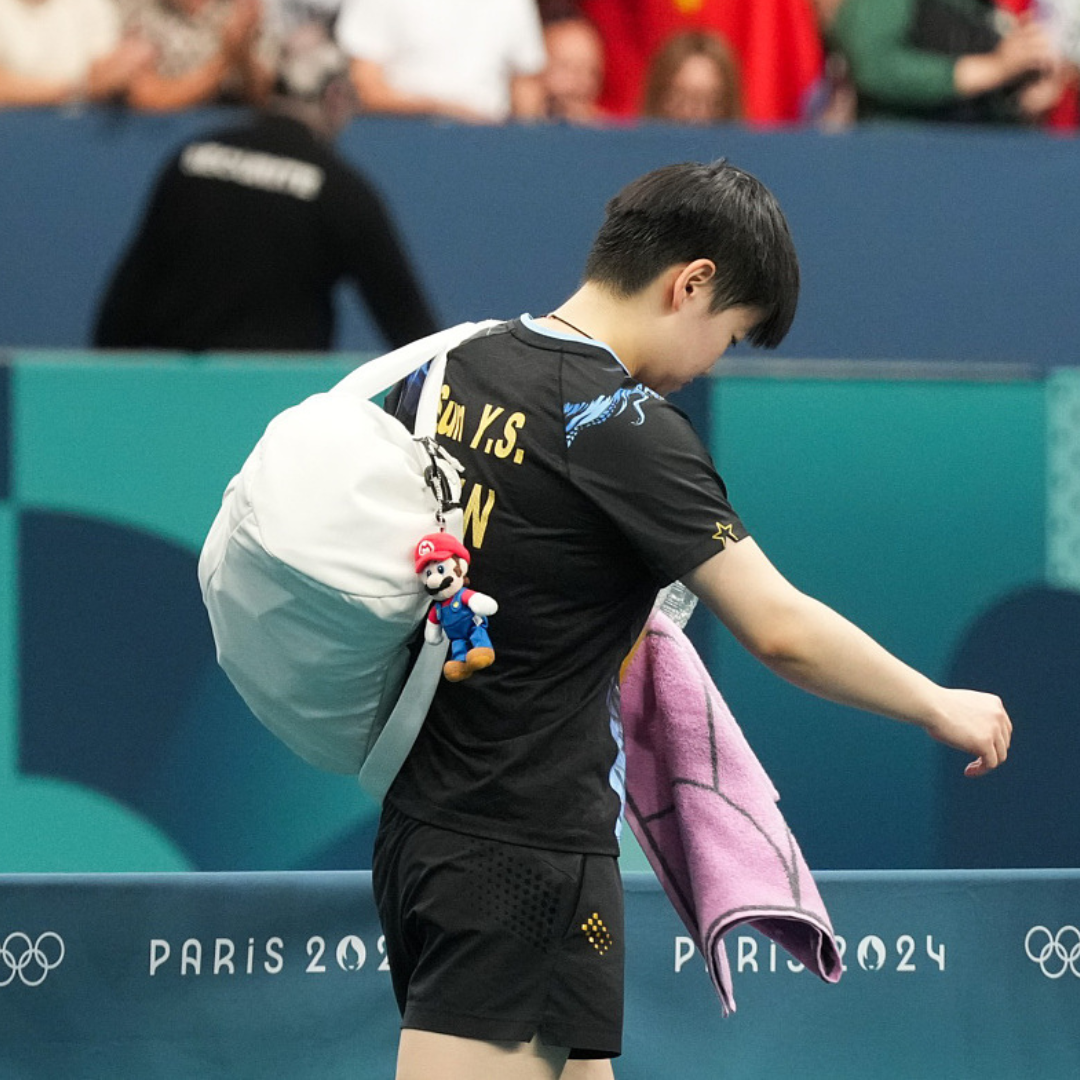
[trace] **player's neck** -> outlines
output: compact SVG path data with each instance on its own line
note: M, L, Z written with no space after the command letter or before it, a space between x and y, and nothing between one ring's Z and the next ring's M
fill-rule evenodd
M574 333L607 345L619 358L631 375L635 375L645 360L645 353L656 336L658 305L650 290L630 297L619 297L605 287L592 282L585 282L580 289L555 309L552 314L538 321L561 333Z

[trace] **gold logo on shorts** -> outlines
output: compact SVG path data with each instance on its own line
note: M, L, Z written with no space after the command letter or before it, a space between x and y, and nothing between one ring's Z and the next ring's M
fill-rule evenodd
M594 912L587 921L581 924L581 928L596 951L601 955L605 954L613 945L613 938L597 912Z

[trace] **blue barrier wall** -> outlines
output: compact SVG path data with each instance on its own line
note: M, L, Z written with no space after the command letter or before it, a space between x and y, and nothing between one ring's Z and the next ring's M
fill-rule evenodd
M747 925L737 926L725 937L737 1010L725 1019L694 945L655 880L631 874L626 895L626 1054L615 1067L620 1080L789 1080L1074 1080L1080 1072L1076 1019L1080 1001L1079 871L818 874L821 893L843 947L845 970L838 985L826 985ZM367 873L35 876L0 878L0 922L7 936L0 954L0 1076L32 1080L101 1080L112 1077L199 1080L371 1080L392 1076L398 1021Z
M784 356L1004 360L1049 364L1077 363L1080 310L1075 301L1080 252L1080 215L1077 211L1080 140L1059 141L1036 134L879 129L832 137L813 132L750 133L733 127L701 132L656 127L601 132L553 127L493 129L370 120L354 122L341 141L342 150L378 182L395 212L439 312L445 322L547 309L572 289L607 196L633 176L667 162L724 156L760 175L776 192L789 215L804 264L804 298ZM155 171L182 140L224 120L216 113L151 118L97 111L74 117L46 113L0 112L0 345L71 347L85 344L96 299L134 223ZM380 344L353 304L342 321L342 348L377 348Z

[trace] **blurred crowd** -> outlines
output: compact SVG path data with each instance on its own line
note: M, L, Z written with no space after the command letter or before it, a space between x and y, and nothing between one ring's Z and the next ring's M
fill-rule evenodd
M700 125L737 121L756 126L807 124L836 131L868 118L1039 125L1066 131L1078 128L1077 66L1080 61L1080 0L130 0L0 0L0 107L68 107L93 103L156 113L220 103L262 104L273 95L283 59L298 36L321 34L344 54L359 113L437 117L477 124L542 121L593 126L654 122Z

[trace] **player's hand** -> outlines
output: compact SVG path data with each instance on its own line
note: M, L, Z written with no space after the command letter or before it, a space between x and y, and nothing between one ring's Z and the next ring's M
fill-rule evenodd
M1012 723L1000 699L996 695L970 690L942 688L934 719L925 725L926 731L934 738L954 748L975 755L975 759L965 767L965 775L974 777L986 774L996 768L1006 760L1011 741Z

